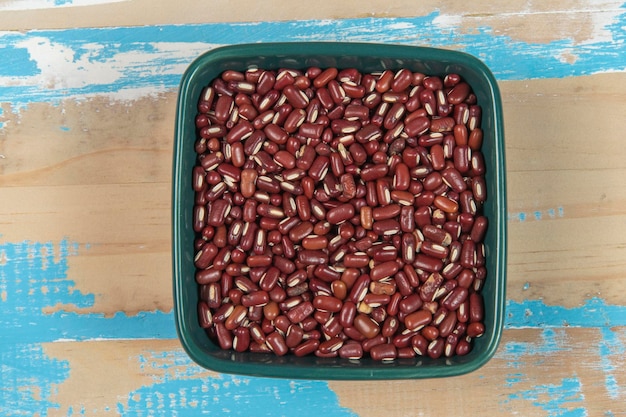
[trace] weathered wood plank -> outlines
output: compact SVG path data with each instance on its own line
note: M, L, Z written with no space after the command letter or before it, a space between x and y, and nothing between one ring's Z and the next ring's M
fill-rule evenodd
M625 129L626 10L622 2L604 1L525 5L512 2L421 2L320 2L313 12L284 1L273 8L243 0L211 2L211 8L194 0L154 7L143 0L32 0L21 2L0 0L0 50L4 59L0 72L0 329L0 415L188 415L203 409L219 415L433 415L448 414L613 416L626 414L624 348L626 336L625 255L626 156L620 135ZM205 50L224 44L296 40L334 40L400 43L458 49L477 55L493 69L504 95L509 201L509 257L508 298L503 342L493 361L471 375L445 380L361 383L275 380L216 374L193 365L175 339L171 296L169 203L174 106L181 73L193 58Z
M32 102L58 101L68 97L81 98L96 94L114 94L120 97L135 98L176 88L182 72L191 60L200 53L215 46L235 43L285 41L355 41L397 43L448 48L466 51L482 58L500 80L573 76L603 72L623 72L624 40L626 35L622 29L626 16L623 9L610 5L610 13L596 11L584 19L587 30L581 31L577 19L562 19L563 28L555 32L534 30L540 33L563 34L557 39L550 37L541 41L510 37L510 31L495 30L493 24L500 25L501 15L493 14L490 19L484 20L484 14L477 10L478 18L466 27L462 18L442 15L438 10L424 15L389 18L357 18L333 20L279 21L261 21L254 23L209 23L205 24L73 29L0 32L0 39L6 64L0 74L0 103L9 102L13 108ZM587 12L575 13L563 9L562 14L585 16ZM537 16L555 19L550 10ZM514 9L505 16L518 17ZM531 32L521 24L522 33Z
M377 416L432 415L436 414L467 415L480 410L481 414L493 416L516 415L623 415L626 379L624 349L626 342L626 326L612 328L512 329L505 332L502 344L493 360L473 373L456 378L411 381L368 382L283 380L219 374L204 370L191 362L175 340L134 340L44 343L33 345L13 345L11 354L17 355L23 366L32 367L43 364L42 372L36 375L21 370L17 363L9 362L4 374L13 377L13 392L0 407L12 412L37 412L50 416L77 414L94 415L165 415L197 413L202 410L219 415L282 415Z
M171 311L169 256L170 246L170 177L175 93L168 93L155 98L144 98L131 105L100 98L81 103L68 100L59 105L33 104L10 116L2 132L3 173L0 177L2 241L18 243L25 239L43 243L69 239L86 248L77 256L69 257L69 277L79 291L96 297L93 305L78 310L111 315L120 310L132 315L140 311ZM594 296L616 305L626 305L623 293L626 225L623 208L626 203L625 170L626 150L615 139L615 132L626 130L625 120L617 115L626 113L626 89L622 74L602 74L593 76L545 80L500 82L504 101L508 171L509 229L509 298L518 302L541 299L549 305L577 306ZM46 311L77 310L61 300L58 304L46 306ZM546 95L560 97L565 103L557 106L555 99L546 100ZM36 125L42 114L46 115L42 128ZM69 131L58 128L70 119Z

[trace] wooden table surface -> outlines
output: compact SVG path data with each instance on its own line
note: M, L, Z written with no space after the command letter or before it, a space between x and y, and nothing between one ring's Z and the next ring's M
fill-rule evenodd
M0 0L0 411L1 416L115 415L132 416L216 415L245 416L501 416L626 416L626 5L621 1L488 2L484 1L316 1L311 11L302 2L202 1L153 2L145 0ZM216 46L236 43L301 40L343 40L434 46L470 52L491 67L502 91L506 135L509 239L506 325L496 357L474 373L455 378L411 381L361 382L265 379L219 374L199 368L185 354L176 337L172 307L170 216L171 167L175 105L181 73L197 55Z

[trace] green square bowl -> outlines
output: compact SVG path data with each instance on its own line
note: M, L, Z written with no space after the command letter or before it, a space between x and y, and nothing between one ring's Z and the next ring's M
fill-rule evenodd
M473 56L455 51L409 46L356 43L295 42L291 43L265 43L220 47L203 54L190 64L182 78L177 106L174 148L172 194L173 276L175 319L179 338L188 355L201 366L218 372L256 376L306 379L349 380L416 379L454 376L468 373L485 364L495 353L501 337L505 311L506 254L507 249L505 160L501 98L495 78L487 67ZM474 340L472 352L464 356L434 359L425 357L387 362L379 362L369 359L354 361L339 358L297 357L293 355L278 357L272 354L242 353L221 350L199 325L197 315L199 292L195 277L192 218L194 192L191 186L191 173L196 161L194 146L196 138L195 118L198 100L204 87L227 69L242 71L255 67L266 69L291 68L305 69L309 66L347 68L356 68L363 73L404 68L430 75L460 74L472 87L482 108L483 152L486 165L487 199L483 209L490 222L485 239L487 277L482 291L485 310L485 334Z

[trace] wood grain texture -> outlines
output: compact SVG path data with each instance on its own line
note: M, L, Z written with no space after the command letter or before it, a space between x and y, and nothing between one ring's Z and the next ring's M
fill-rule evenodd
M171 311L169 258L171 153L173 134L175 92L138 100L129 105L97 99L79 103L69 100L58 105L36 104L9 116L2 134L12 139L4 141L0 195L6 208L0 215L4 240L17 241L25 236L40 242L71 236L73 241L91 246L82 256L70 259L71 277L82 292L97 295L96 305L87 310L111 314L123 310L132 315L142 310ZM624 270L626 263L626 224L623 208L626 204L626 149L614 140L614 132L626 130L626 121L619 116L626 113L626 78L620 73L547 80L501 82L505 120L510 241L507 297L516 301L541 298L546 304L573 307L594 296L603 298L610 304L623 305ZM45 133L37 126L42 114L49 119ZM607 152L600 160L588 145L592 137L595 149ZM147 289L145 283L148 277L158 284ZM119 292L121 283L129 291L128 296ZM107 259L107 269L96 261ZM59 129L59 125L68 125L69 130ZM34 156L30 149L39 149Z
M293 2L277 2L275 8L245 0L165 3L105 0L0 0L0 49L6 62L0 69L0 330L0 415L164 415L259 415L398 416L469 415L626 416L626 375L624 359L626 335L626 153L621 134L626 131L625 4L611 1L530 3L369 1L321 2L312 12ZM170 252L170 189L174 118L178 81L187 64L202 51L221 45L271 40L337 40L431 45L474 53L493 69L502 93L506 137L509 227L507 307L503 340L494 358L477 372L457 378L383 383L263 379L213 373L194 365L177 342L172 311Z
M608 348L608 353L601 359L599 352L607 342L599 329L520 329L507 331L501 346L493 360L474 373L456 378L415 381L361 382L286 380L240 376L222 375L202 369L190 361L175 340L135 340L43 343L41 353L50 360L62 363L71 370L70 375L56 386L48 401L59 406L48 415L64 415L81 410L87 415L118 413L126 415L140 415L147 410L158 409L162 415L190 415L203 409L230 415L287 415L316 416L322 409L334 415L393 416L470 415L480 411L479 415L500 416L522 414L531 415L604 415L607 411L619 416L624 396L609 389L626 384L626 373L613 373L615 381L606 385L606 360L616 370L626 365L622 349L626 341L626 327L615 328L613 344L621 346L621 350ZM309 391L320 395L316 409L310 409ZM259 405L278 407L261 409L254 411ZM257 397L273 391L275 396ZM288 409L279 404L289 403Z

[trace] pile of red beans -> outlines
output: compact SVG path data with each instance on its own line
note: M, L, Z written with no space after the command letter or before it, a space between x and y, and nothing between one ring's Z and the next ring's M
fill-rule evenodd
M225 71L204 89L198 103L196 152L198 161L193 170L196 281L199 286L198 322L222 349L354 359L369 357L379 362L425 355L434 358L468 354L473 339L485 333L482 288L486 275L484 241L488 221L481 211L486 197L485 164L482 152L481 108L470 86L459 75L431 76L402 69L364 75L355 69L317 68Z

